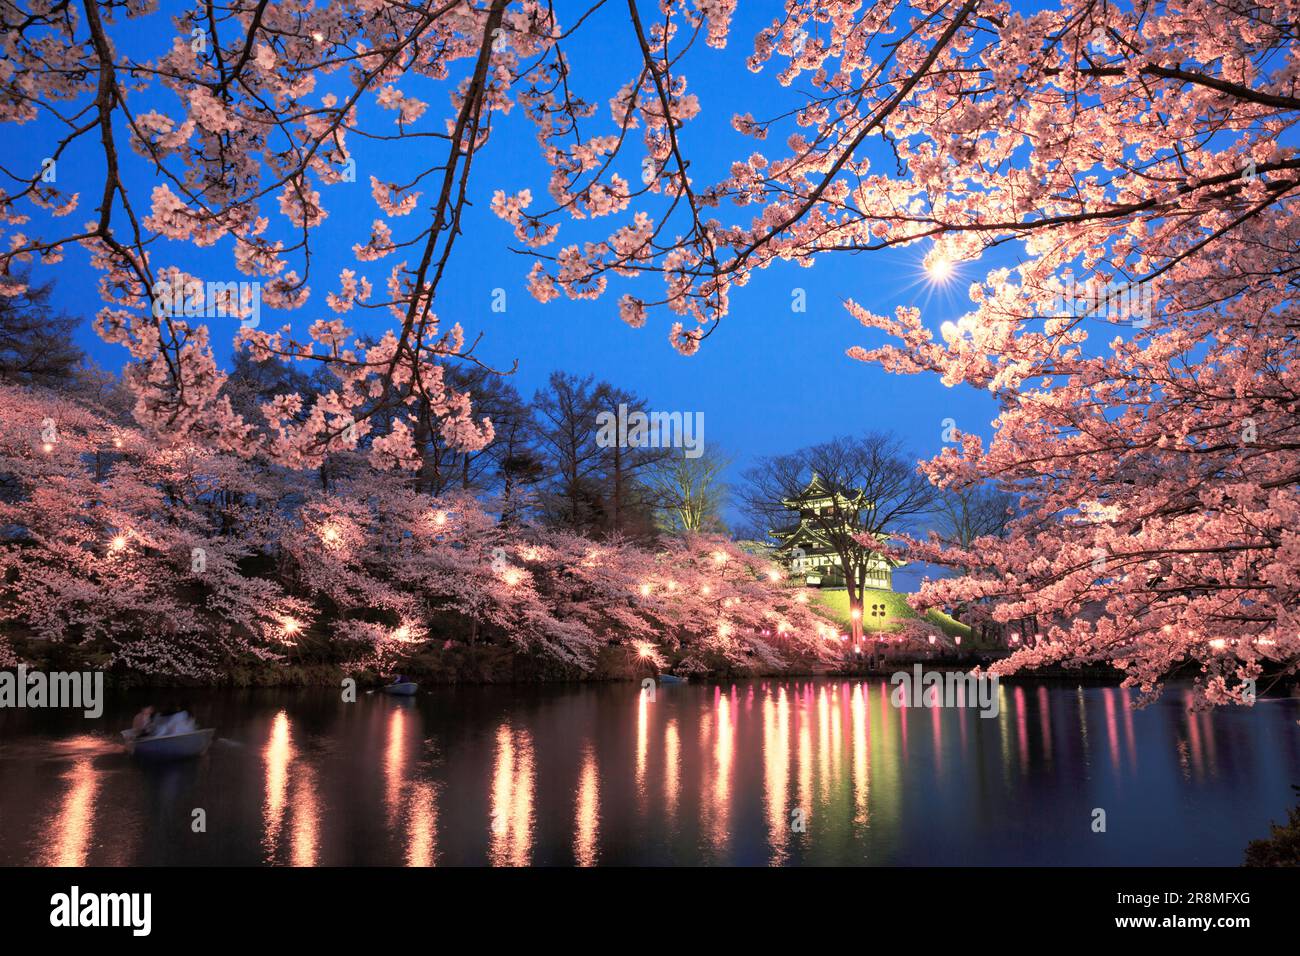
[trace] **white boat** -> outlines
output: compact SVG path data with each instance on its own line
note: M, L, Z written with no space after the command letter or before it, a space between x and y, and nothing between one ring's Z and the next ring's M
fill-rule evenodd
M139 738L137 730L126 730L121 732L128 754L148 759L182 759L200 756L208 750L216 730L211 728L180 734Z
M418 683L412 682L403 682L385 685L380 689L385 693L397 696L414 696L418 691L419 687Z

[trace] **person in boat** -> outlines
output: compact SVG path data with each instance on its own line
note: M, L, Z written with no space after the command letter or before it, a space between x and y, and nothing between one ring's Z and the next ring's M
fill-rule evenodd
M186 705L171 705L163 712L162 716L155 721L154 727L149 736L160 737L191 733L197 730L197 726Z
M133 720L132 729L137 737L146 737L152 734L156 718L156 708L152 705L146 705L137 714Z
M390 686L393 685L408 683L408 679L405 675L397 674L390 680Z

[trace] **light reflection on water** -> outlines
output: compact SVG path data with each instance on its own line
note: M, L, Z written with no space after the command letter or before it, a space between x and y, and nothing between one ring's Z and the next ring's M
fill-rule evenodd
M997 720L967 709L896 709L884 681L771 680L658 687L653 697L638 685L495 689L438 689L408 701L369 696L351 705L315 692L213 692L194 707L221 735L206 758L159 768L135 765L108 739L141 702L133 697L110 707L103 735L87 734L87 722L63 714L11 712L0 716L0 862L68 866L140 863L491 865L714 864L1239 864L1245 844L1285 814L1292 782L1300 779L1300 701L1264 701L1252 711L1190 712L1190 692L1177 687L1149 709L1135 710L1130 693L1114 687L1019 684L1001 687ZM1094 807L1107 809L1108 833L1090 831ZM205 809L206 832L191 828L195 807Z

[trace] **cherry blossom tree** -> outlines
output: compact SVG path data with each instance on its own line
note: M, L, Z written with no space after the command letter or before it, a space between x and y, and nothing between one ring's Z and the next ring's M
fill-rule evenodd
M718 537L691 536L651 549L617 539L599 541L521 521L504 522L469 493L432 497L415 490L417 476L385 481L374 471L320 489L306 470L280 469L181 439L169 443L66 394L0 384L0 528L1 661L36 660L102 667L121 673L211 682L230 679L236 668L300 663L332 663L348 672L393 667L436 642L492 642L573 675L591 673L605 648L619 645L648 664L711 672L768 673L829 662L839 654L838 639L804 592L790 588L778 570Z
M273 528L236 502L269 490L265 479L238 458L216 455L190 444L160 447L150 436L55 395L0 386L0 411L8 427L0 431L0 523L6 530L0 545L0 620L8 637L19 638L34 657L114 670L216 681L234 660L276 660L310 615L309 606L268 578L247 574L240 565L270 541Z

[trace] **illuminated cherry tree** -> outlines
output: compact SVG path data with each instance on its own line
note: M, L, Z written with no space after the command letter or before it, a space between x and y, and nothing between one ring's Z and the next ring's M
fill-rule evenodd
M271 542L274 526L239 503L251 497L276 491L264 477L234 456L219 456L191 444L163 447L139 429L123 426L73 401L0 386L0 413L8 426L0 431L1 523L6 530L0 552L0 629L49 661L72 660L118 670L213 680L234 660L277 660L309 614L307 602L291 596L274 580L245 573L241 564Z
M180 440L165 443L72 395L0 385L0 528L0 632L0 662L15 663L17 646L29 660L97 665L118 671L211 681L229 678L234 667L308 662L336 663L347 672L391 668L436 643L493 642L576 675L592 672L606 647L623 647L628 661L647 671L674 663L685 671L765 673L830 661L839 655L839 638L802 589L792 587L780 569L718 537L690 536L651 550L618 540L598 541L521 522L504 523L469 494L431 499L374 470L322 492L306 470L264 468L242 457Z

